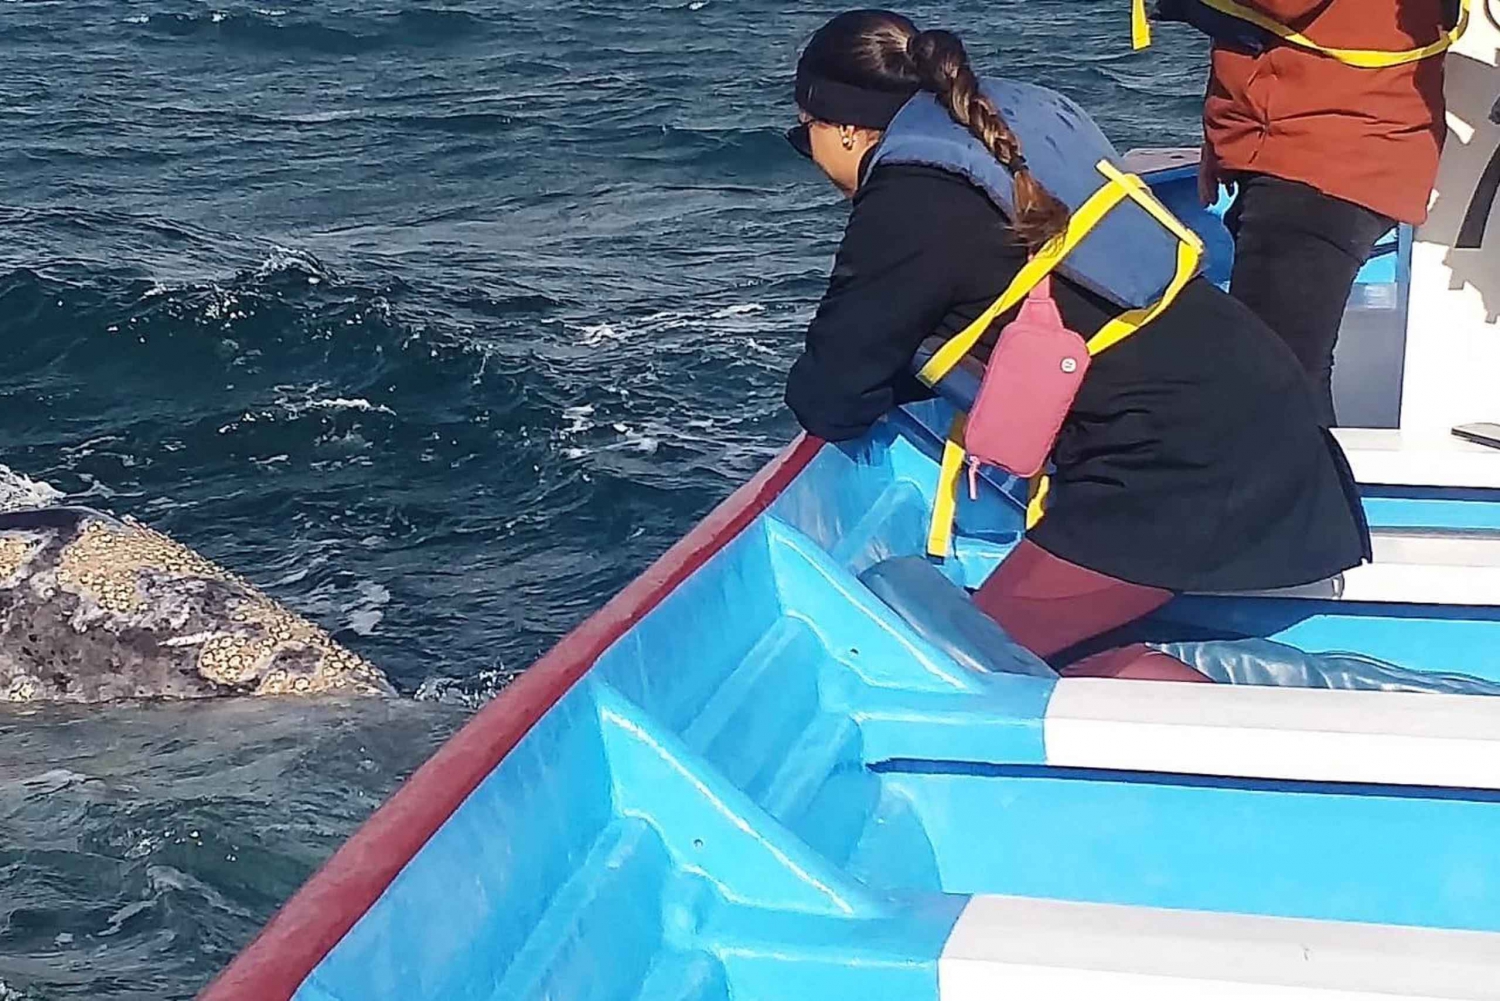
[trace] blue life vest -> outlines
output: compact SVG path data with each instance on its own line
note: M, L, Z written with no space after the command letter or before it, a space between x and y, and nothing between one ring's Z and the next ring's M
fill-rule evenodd
M1107 182L1096 166L1103 159L1119 165L1118 153L1091 117L1070 98L1044 87L1001 78L982 79L981 90L991 100L1016 135L1030 171L1054 195L1075 211ZM1071 280L1127 309L1150 307L1162 298L1177 272L1179 239L1138 204L1127 200L1108 214L1059 265L1059 270ZM1006 217L1013 217L1013 183L1010 173L967 128L956 123L933 94L920 92L892 120L873 156L871 171L881 164L915 164L943 169L962 176L984 192Z

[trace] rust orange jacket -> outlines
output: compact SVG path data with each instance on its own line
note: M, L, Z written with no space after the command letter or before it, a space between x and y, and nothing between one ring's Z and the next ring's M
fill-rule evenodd
M1442 55L1386 69L1360 69L1300 47L1275 42L1257 56L1215 44L1204 115L1205 136L1223 172L1253 171L1307 183L1330 195L1351 201L1401 221L1420 224L1425 219L1445 134ZM1443 0L1239 0L1325 46L1403 51L1433 43L1446 29Z

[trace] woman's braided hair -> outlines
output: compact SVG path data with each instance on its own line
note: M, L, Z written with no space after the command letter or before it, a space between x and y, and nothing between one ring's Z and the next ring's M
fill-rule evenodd
M1027 167L1018 139L996 107L980 90L978 78L970 66L965 48L959 38L949 31L922 31L911 38L908 49L923 87L936 95L955 122L967 128L1012 175L1015 213L1012 225L1019 238L1034 250L1064 230L1070 211L1039 182Z
M921 89L933 93L956 122L969 130L1013 177L1013 230L1030 249L1038 249L1065 229L1070 210L1040 183L1029 170L1018 139L994 104L984 95L961 40L948 30L918 31L909 18L884 10L853 10L837 16L815 34L802 57L816 65L821 74L854 86L893 91Z

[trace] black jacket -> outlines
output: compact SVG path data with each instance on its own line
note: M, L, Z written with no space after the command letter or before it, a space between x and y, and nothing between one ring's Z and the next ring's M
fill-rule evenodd
M1200 278L1152 325L1096 357L1057 443L1049 513L1029 538L1064 559L1127 581L1175 590L1245 590L1297 585L1332 576L1368 557L1368 537L1349 468L1333 439L1318 423L1310 387L1294 355L1250 310ZM889 165L876 168L860 188L827 291L789 378L786 400L808 432L834 441L860 437L887 411L925 393L908 369L923 338L957 333L996 299L1023 264L1027 255L987 196L956 175L932 168ZM1065 280L1053 287L1067 325L1088 337L1120 310Z

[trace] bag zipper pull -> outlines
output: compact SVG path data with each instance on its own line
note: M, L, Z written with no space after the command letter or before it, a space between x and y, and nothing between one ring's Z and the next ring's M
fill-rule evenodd
M974 458L970 458L968 464L968 478L969 496L971 501L979 501L978 477L979 461Z

